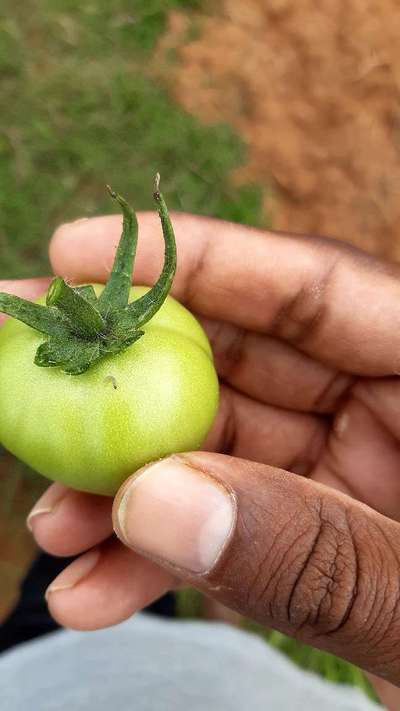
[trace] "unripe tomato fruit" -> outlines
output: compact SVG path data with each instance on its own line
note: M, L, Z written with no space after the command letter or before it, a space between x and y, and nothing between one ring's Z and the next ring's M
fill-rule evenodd
M9 451L44 476L80 490L112 496L126 477L146 463L174 452L196 449L201 445L215 416L218 399L218 383L207 338L198 321L172 297L168 297L160 309L143 328L146 334L129 348L115 355L108 356L79 376L70 375L59 369L41 368L34 364L35 353L43 338L37 331L14 319L9 319L0 330L0 441ZM130 297L137 298L147 291L147 287L134 287Z
M34 304L7 294L0 294L0 310L12 316L0 330L0 442L13 454L44 476L79 490L112 496L128 476L147 463L172 453L196 449L202 444L213 422L218 407L218 381L208 340L201 326L191 313L168 294L176 268L176 250L172 227L157 181L155 196L159 208L165 243L165 260L162 275L153 287L130 287L137 236L137 224L134 212L120 196L111 194L120 203L124 215L123 232L110 278L105 286L91 285L72 287L58 276L53 280L47 295Z

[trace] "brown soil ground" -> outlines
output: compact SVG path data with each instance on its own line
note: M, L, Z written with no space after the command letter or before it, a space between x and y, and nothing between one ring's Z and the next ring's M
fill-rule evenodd
M400 259L400 3L395 0L265 0L224 0L214 5L218 8L196 18L196 34L182 13L171 14L169 29L160 46L158 66L163 66L162 52L176 50L178 62L168 74L172 95L185 109L208 122L228 121L249 145L249 163L234 177L241 182L256 181L275 190L266 189L266 207L276 229L326 234L351 242L379 254Z

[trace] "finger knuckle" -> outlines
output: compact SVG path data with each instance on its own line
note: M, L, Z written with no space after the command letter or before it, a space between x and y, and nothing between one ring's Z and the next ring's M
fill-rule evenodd
M345 625L350 616L357 597L358 581L358 566L357 553L346 515L341 509L333 514L324 503L314 523L314 537L310 546L299 556L298 565L294 569L286 605L288 622L296 629L310 627L323 634L331 633L337 631Z
M320 273L307 280L301 288L289 299L283 304L276 317L272 330L276 335L298 346L303 345L317 336L320 325L324 322L328 309L328 295L335 278L337 264L339 259L338 254L329 259Z
M290 535L285 531L285 542L279 555L269 555L269 569L268 582L260 591L259 578L255 578L255 585L252 593L253 601L259 605L262 599L267 605L266 616L291 630L298 631L308 628L319 634L328 634L337 631L345 626L351 615L358 596L359 575L358 554L347 515L342 506L322 501L316 503L314 499L309 506L311 515L306 516L298 524Z
M215 359L217 363L220 377L228 381L235 377L242 368L246 366L246 349L248 334L245 329L226 323L220 323L211 335L210 339Z

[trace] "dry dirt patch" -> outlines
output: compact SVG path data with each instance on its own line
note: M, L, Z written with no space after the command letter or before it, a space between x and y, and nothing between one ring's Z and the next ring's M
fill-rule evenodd
M326 234L357 244L370 251L400 259L400 4L394 0L270 0L225 0L195 19L197 32L190 31L189 20L181 13L171 13L168 31L159 46L158 66L162 66L162 53L175 49L179 60L168 76L173 97L188 111L208 122L229 121L243 137L249 146L249 163L234 177L240 181L255 180L276 188L273 199L266 189L266 206L277 229Z

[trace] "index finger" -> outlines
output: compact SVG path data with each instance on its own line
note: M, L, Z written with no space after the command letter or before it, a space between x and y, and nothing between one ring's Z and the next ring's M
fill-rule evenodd
M400 335L400 287L398 267L381 262L352 247L330 239L292 235L259 230L213 219L185 214L173 214L172 219L176 234L178 253L178 269L172 293L191 309L203 315L231 322L245 329L271 334L289 342L303 351L336 368L363 375L389 375L399 371ZM56 232L51 243L50 256L55 272L70 279L80 281L104 281L109 273L121 229L121 218L117 215L90 219L62 226ZM139 245L135 271L135 283L152 284L161 270L163 244L158 217L152 213L140 213L139 218Z

